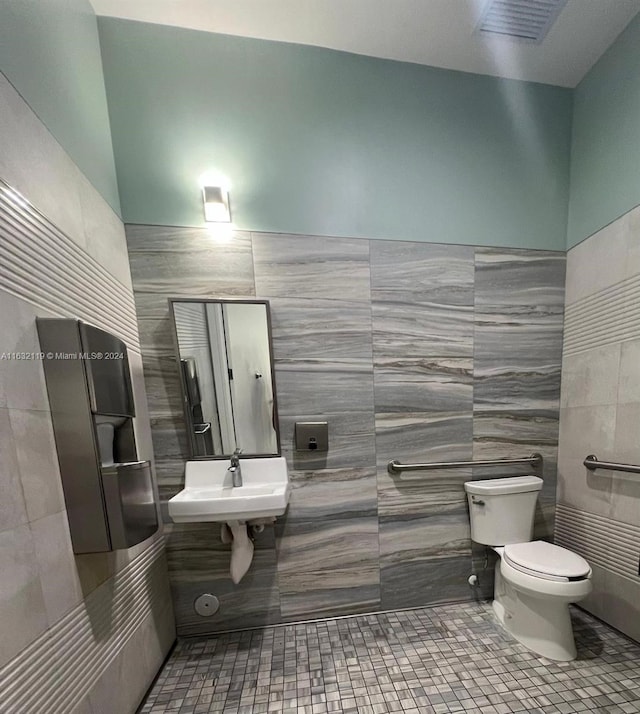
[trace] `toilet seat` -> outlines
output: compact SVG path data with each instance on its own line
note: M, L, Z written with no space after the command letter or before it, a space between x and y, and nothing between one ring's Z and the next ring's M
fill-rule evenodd
M543 541L534 541L524 543L505 545L502 558L513 568L529 576L557 582L570 582L589 578L591 574L591 568L585 559L569 550Z

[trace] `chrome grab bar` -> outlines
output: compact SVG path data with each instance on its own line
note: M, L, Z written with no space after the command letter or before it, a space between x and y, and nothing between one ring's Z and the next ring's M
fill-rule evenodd
M535 453L530 456L516 459L501 459L470 461L446 462L417 463L413 464L403 464L396 460L388 462L388 472L393 475L397 475L405 471L418 470L452 469L463 468L497 466L524 464L528 464L535 468L540 467L543 462L542 454Z
M640 465L625 464L602 461L599 461L596 456L592 454L587 456L583 462L585 467L591 471L595 471L597 469L603 469L615 471L619 471L633 473L640 473Z

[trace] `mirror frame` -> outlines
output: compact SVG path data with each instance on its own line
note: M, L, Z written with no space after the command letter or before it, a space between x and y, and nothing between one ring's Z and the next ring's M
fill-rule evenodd
M188 408L187 397L187 386L185 382L183 371L180 367L181 358L177 331L174 303L251 304L265 305L266 309L267 328L273 397L273 413L277 424L276 437L277 453L242 454L242 459L278 457L282 455L279 414L278 410L273 348L272 327L270 304L268 300L233 298L216 298L172 297L168 299L175 354L174 359L180 380L182 407L184 422L188 436L190 455L189 460L230 460L231 454L219 455L195 456L195 449L194 437L189 428L191 421Z

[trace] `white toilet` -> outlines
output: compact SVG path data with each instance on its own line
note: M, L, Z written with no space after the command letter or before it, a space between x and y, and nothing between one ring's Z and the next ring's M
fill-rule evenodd
M500 564L496 564L493 609L498 619L505 629L527 648L549 659L564 661L575 659L576 651L568 604L580 601L591 592L591 568L584 558L564 548L542 541L531 541L537 497L543 482L535 476L516 477L466 482L465 489L469 503L472 541L492 547L500 558Z

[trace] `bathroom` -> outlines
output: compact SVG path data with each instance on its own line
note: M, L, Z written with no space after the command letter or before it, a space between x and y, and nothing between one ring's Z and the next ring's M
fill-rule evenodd
M524 12L538 36L523 38L520 18L505 35L505 5L483 0L314 3L279 0L155 0L5 0L0 5L0 588L0 713L5 714L385 713L640 712L640 311L640 0L508 0L510 23ZM284 485L273 509L230 511L230 498L188 503L190 492L211 490L216 478L238 492L270 474ZM110 478L143 500L144 523L130 539L125 518L110 520L128 502ZM263 397L243 415L235 413L241 362L255 350L247 388ZM523 610L529 577L544 603L534 633ZM113 389L99 390L106 371L125 386L123 407L113 408ZM483 536L480 523L498 531L510 522L518 536ZM232 327L237 310L262 320ZM507 501L509 517L480 519ZM515 561L532 550L543 565Z

